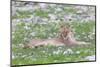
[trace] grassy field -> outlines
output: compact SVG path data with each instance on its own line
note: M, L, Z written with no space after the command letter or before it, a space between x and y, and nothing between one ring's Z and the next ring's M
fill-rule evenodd
M83 46L69 47L65 46L63 47L47 46L35 48L28 48L26 49L22 48L23 44L24 43L25 43L24 46L27 42L28 44L28 39L31 40L31 38L37 38L41 39L48 38L50 32L50 34L51 34L58 32L54 30L57 30L55 29L51 29L49 33L49 31L50 30L45 30L50 28L47 27L46 29L44 25L43 26L41 25L34 26L34 24L32 27L31 23L29 27L32 28L29 30L28 30L25 28L24 27L25 23L22 23L18 24L18 28L21 28L17 30L13 33L14 40L13 38L12 45L13 46L12 49L12 64L15 65L33 64L41 64L52 63L71 62L86 61L94 61L90 59L86 59L87 56L90 56L95 55L95 34L91 34L94 32L92 30L95 24L93 22L85 23L79 23L81 24L77 23L76 24L74 23L76 22L72 23L76 25L73 25L71 24L75 30L76 32L75 34L78 40L86 41L87 42L91 43L91 44ZM41 32L37 34L35 36L31 35L29 35L32 29L36 32ZM54 35L51 36L51 38L53 37L52 36L57 37ZM48 34L46 34L44 33L46 32L48 32ZM84 34L81 33L85 32L84 33ZM51 25L53 26L52 23ZM45 32L42 32L44 31L45 31Z
M18 48L14 49L14 53L15 57L12 62L14 66L15 65L19 65L34 64L43 64L54 63L58 63L67 62L65 63L72 62L87 61L95 61L93 60L85 59L85 57L90 56L95 54L95 50L94 46L89 45L88 47L70 47L72 48L64 47L49 47L51 46L47 47L43 47L31 49L26 49Z
M47 4L31 3L27 3L27 4L23 2L23 3L18 2L14 3L13 1L12 8L12 65L19 65L36 64L43 64L54 63L58 63L67 62L65 63L71 62L88 61L95 61L95 24L95 20L90 18L91 17L93 17L95 12L94 7L86 6L81 6L65 5ZM61 23L69 24L74 32L74 35L76 39L80 41L84 41L90 43L90 44L83 46L78 46L70 47L64 46L60 47L50 46L46 46L35 48L28 48L24 49L23 46L28 44L31 39L47 39L54 38L58 37L58 34ZM24 6L22 5L24 4Z

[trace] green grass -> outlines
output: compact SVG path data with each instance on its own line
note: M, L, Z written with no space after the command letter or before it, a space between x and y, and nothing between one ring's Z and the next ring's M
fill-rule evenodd
M89 61L83 58L87 57L85 56L90 56L95 54L95 48L93 47L96 47L92 45L92 48L91 45L90 45L83 47L79 46L75 47L69 47L71 48L68 47L63 46L65 47L59 47L49 46L34 48L26 48L28 49L18 48L14 49L13 53L14 52L15 59L13 59L12 63L14 64L12 65L17 65L32 64L41 64L52 63L56 63L67 62L65 63L69 62L73 62L84 61ZM71 51L73 52L70 51L68 52L69 49L73 50ZM76 52L80 51L79 52L79 53Z
M32 17L30 16L34 13L33 12L27 11L18 11L18 9L16 15L12 16L12 19L20 19L27 18Z
M63 17L68 15L74 16L79 10L71 6L66 5L64 6L58 6L58 5L51 7L53 6L46 6L49 7L44 10L45 9L40 9L39 5L37 5L37 10L36 8L33 12L28 10L17 10L15 15L13 16L12 17L12 21L13 19L17 21L17 19L24 20L28 18L33 18L31 21L25 23L24 21L15 22L11 22L14 23L11 25L15 24L15 26L16 27L12 28L12 65L19 65L36 64L42 64L53 63L57 63L66 62L66 63L70 62L87 61L92 61L90 60L84 59L88 56L95 55L95 22L93 21L89 21L89 19L86 23L86 21L82 22L81 20L77 21L79 20L74 21L73 18L69 18L73 20L70 22L68 22L71 26L73 31L74 31L75 37L78 40L87 42L91 43L91 44L84 46L69 47L65 46L59 47L51 46L47 46L35 48L29 48L25 49L21 46L28 44L30 40L34 38L35 39L43 39L54 38L58 37L58 34L61 22L62 23L66 23L66 25L67 25L67 21L65 22ZM37 22L39 21L43 20L41 19L45 19L48 21ZM57 10L57 8L61 8L61 11ZM51 20L49 14L51 14L51 16L53 20ZM34 21L37 17L38 17L37 21ZM45 24L40 24L43 22ZM59 21L57 20L62 19ZM85 13L87 13L86 11ZM78 19L77 17L76 19ZM34 6L33 7L34 9ZM54 18L56 19L53 19ZM35 17L35 19L34 18Z
M17 26L16 30L14 31L12 36L14 36L13 40L12 41L12 51L14 58L12 60L12 64L15 65L33 64L41 64L52 63L71 62L86 61L90 61L86 59L83 59L88 56L95 55L95 33L93 36L92 34L94 26L95 25L94 22L80 23L75 23L71 24L76 33L75 32L75 36L76 38L78 34L79 35L81 36L77 39L80 40L90 42L91 44L84 46L68 47L67 46L61 47L47 46L35 48L31 48L23 49L21 45L19 44L27 44L29 40L31 40L33 38L44 39L48 39L46 38L54 36L53 37L53 38L58 36L54 35L51 36L48 34L53 34L55 30L55 33L57 33L57 31L59 27L60 26L55 27L55 25L50 23L50 24L43 26L45 25L35 24L32 25L31 23L27 25L29 26L27 27L30 27L30 30L28 30L24 28L27 24L27 23L20 22L22 23L18 23ZM37 32L35 36L28 35L33 31ZM92 39L87 36L90 35L91 35ZM81 34L84 32L86 34ZM47 34L44 33L47 32ZM52 27L47 27L50 26ZM38 33L39 32L41 33Z

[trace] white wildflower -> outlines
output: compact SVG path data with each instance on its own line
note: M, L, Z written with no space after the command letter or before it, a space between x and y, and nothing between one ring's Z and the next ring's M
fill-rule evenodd
M19 44L19 46L23 45L24 44Z
M54 14L50 14L47 16L49 16L51 20L55 20L57 18Z
M31 32L33 33L30 33L30 35L35 36L35 32Z
M62 50L62 47L60 46L59 45L58 50Z
M24 39L25 40L27 40L26 36Z
M73 51L71 49L67 49L68 53L69 54L73 54Z
M51 37L48 37L48 39L51 39Z
M23 44L19 44L20 47L24 47L24 45Z
M62 51L59 50L57 51L53 51L53 54L58 54Z
M13 19L12 22L16 22L17 23L21 21L20 19Z
M78 10L77 13L81 14L83 11L82 10Z
M57 8L56 11L62 11L62 9L61 8Z
M16 36L12 35L12 39L16 38L14 37Z
M41 19L44 21L48 21L48 19L46 18Z
M88 60L92 60L90 61L95 60L95 55L91 55L93 56L88 56L84 59Z
M25 55L22 56L23 58L27 56Z
M76 54L80 54L80 51L76 51Z
M24 25L24 29L29 30L30 28L31 27L25 26Z
M68 51L64 51L63 55L64 54L68 54Z
M50 56L51 56L51 53L47 54Z
M12 53L12 59L16 58L15 57Z
M45 51L41 51L44 53L45 53Z

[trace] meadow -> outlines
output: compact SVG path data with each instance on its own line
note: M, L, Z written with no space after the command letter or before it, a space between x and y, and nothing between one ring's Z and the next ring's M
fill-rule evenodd
M91 19L91 17L95 16L95 7L87 6L82 6L64 5L48 4L30 3L30 2L26 4L26 2L16 2L16 4L13 0L12 5L12 17L11 15L12 21L12 58L12 65L19 65L36 64L42 64L59 63L77 62L84 61L95 61L96 45L95 40L96 42L95 34L96 36L95 29L95 25L96 23L94 19L95 19L95 17ZM76 46L72 47L62 46L58 47L54 46L46 46L34 48L28 48L24 49L23 46L28 44L31 39L49 39L58 37L58 34L61 22L62 23L64 23L69 24L74 32L74 35L76 39L82 41L88 42L91 43L86 45L80 46ZM86 9L81 9L84 7Z

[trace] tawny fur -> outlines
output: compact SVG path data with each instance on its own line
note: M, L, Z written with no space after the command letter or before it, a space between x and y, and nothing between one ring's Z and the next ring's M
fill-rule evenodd
M61 31L59 33L59 37L58 38L46 39L34 39L30 41L28 45L24 46L26 47L33 48L31 47L44 46L48 45L59 46L72 46L76 45L87 44L86 42L82 42L78 41L74 38L74 35L72 31L69 27L63 26L62 25L59 31Z

